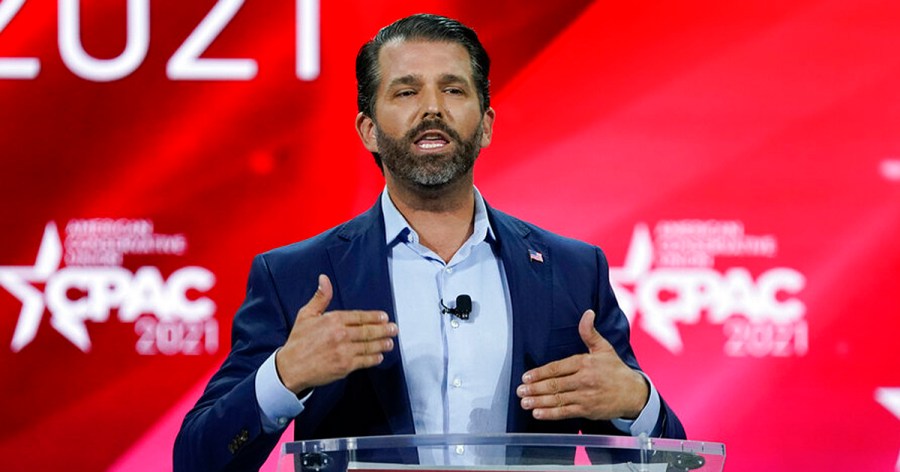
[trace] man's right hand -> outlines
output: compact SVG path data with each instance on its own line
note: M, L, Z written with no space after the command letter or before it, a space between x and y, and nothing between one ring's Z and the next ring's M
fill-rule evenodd
M293 392L298 393L306 389L324 385L345 377L355 370L374 366L383 362L383 353L392 350L398 330L397 324L388 322L388 315L382 311L344 310L324 312L332 299L333 291L329 278L323 274L318 279L318 289L308 303L299 310L293 327L286 343L276 355L276 368L283 384Z

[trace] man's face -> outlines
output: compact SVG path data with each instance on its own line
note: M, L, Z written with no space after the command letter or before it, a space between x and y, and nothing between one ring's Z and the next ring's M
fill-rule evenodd
M469 173L480 150L490 143L494 113L491 109L481 113L479 99L472 77L470 58L465 48L456 43L419 41L396 41L384 45L378 55L381 78L375 99L375 121L361 114L357 119L357 128L368 150L380 153L389 185L394 178L419 187L435 188L455 181Z

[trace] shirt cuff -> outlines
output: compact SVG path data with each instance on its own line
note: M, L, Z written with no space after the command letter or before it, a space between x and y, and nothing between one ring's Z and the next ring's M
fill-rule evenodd
M256 372L255 383L256 397L260 413L263 430L269 434L282 431L294 417L298 416L303 411L305 400L309 398L309 394L301 400L291 391L283 385L278 375L275 360L276 351L264 362Z
M650 436L654 435L660 412L661 406L660 398L658 392L652 382L647 375L642 372L638 371L648 383L650 391L647 403L637 418L633 420L623 419L613 419L612 423L616 428L633 436L637 436L644 432Z

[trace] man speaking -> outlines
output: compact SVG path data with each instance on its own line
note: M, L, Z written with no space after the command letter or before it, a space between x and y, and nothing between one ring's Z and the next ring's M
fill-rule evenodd
M297 440L366 435L527 432L649 435L685 438L682 425L639 367L629 343L629 326L610 289L607 260L599 248L559 236L491 208L474 185L473 167L480 151L491 143L495 111L490 107L488 55L471 29L453 19L425 14L403 18L384 28L357 55L358 106L356 130L385 177L385 189L370 210L313 238L256 256L250 271L246 299L234 318L231 352L185 420L174 446L174 470L258 470L291 420Z

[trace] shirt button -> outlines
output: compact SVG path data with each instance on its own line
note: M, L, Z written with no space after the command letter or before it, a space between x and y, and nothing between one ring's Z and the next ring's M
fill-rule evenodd
M278 418L277 423L281 426L285 425L287 423L287 419L283 417L279 417L281 418Z
M457 445L455 449L456 454L460 455L464 454L465 450L465 447L462 445Z
M460 324L458 320L454 319L450 321L450 323L453 328L458 328Z
M447 267L446 270L447 273L451 273L453 272L453 268L451 267Z
M457 388L461 387L462 381L461 383L461 379L457 378L456 377L453 381L452 385Z

